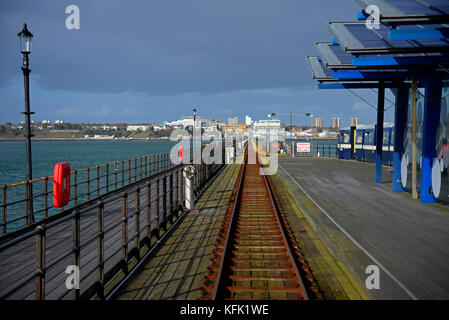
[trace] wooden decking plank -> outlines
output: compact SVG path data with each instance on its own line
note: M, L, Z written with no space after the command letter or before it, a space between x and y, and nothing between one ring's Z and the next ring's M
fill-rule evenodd
M146 264L141 272L133 278L120 293L117 299L177 299L182 298L195 299L201 296L201 289L214 247L215 240L218 234L220 223L228 204L238 171L239 165L233 165L227 167L195 204L195 208L201 212L189 214L171 235L167 238L166 242Z
M36 272L35 236L0 253L0 295L20 281ZM92 241L87 247L84 246L87 240L96 235L97 231L97 210L93 209L80 215L80 223L81 235L81 264L80 277L97 268L97 261L96 254L97 240ZM46 249L46 262L47 266L72 249L72 220L68 220L47 230ZM120 198L105 204L104 215L104 225L106 229L118 222L120 224L105 235L104 255L105 259L109 257L122 246L121 235L122 199ZM56 265L53 269L48 271L46 287L50 298L55 298L66 293L65 280L67 276L64 271L66 266L73 263L71 255ZM136 233L135 226L135 192L128 195L128 239L132 239ZM145 189L141 187L140 196L140 230L145 230L147 198ZM34 299L34 281L32 281L11 298L19 297L23 298ZM156 200L156 190L154 181L151 187L151 220L152 230L156 227L157 218L154 213ZM105 271L109 270L113 265L121 259L120 251L105 263ZM96 271L89 278L81 282L80 287L84 289L96 282ZM161 195L159 203L159 218L162 222L163 198ZM135 247L134 241L128 244L128 251ZM162 179L159 183L160 195L162 191ZM169 208L169 197L167 196L167 211Z

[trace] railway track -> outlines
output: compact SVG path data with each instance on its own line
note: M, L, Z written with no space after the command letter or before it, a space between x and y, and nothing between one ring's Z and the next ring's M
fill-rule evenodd
M260 174L260 165L258 156L255 164L248 164L248 156L246 151L244 163L241 167L238 179L232 195L230 204L217 240L215 254L206 277L206 283L203 287L205 299L236 299L243 300L254 299L305 300L317 298L318 289L289 228L276 196L272 191L270 182L265 175ZM252 144L248 143L248 148L255 148Z

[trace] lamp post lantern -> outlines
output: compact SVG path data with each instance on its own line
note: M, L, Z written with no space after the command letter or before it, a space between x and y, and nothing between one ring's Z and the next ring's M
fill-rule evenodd
M201 163L201 126L200 124L199 131L199 136L197 130L196 122L197 108L196 110L197 105L195 105L193 111L193 126L192 130L193 148L193 162L197 164Z
M21 48L21 52L23 55L23 64L22 69L24 77L25 103L25 112L20 113L25 115L26 143L27 171L27 193L28 203L26 208L26 212L27 218L25 222L27 224L34 222L33 207L33 199L32 184L28 182L32 180L32 165L31 142L31 138L33 135L31 134L30 117L35 112L30 112L29 83L29 73L32 71L29 68L29 59L28 57L31 52L31 42L33 35L28 29L26 24L24 24L23 29L17 34L20 40Z

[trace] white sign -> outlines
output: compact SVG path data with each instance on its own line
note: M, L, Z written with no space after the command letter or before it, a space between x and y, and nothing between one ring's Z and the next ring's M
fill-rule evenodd
M310 152L310 143L297 143L297 152Z

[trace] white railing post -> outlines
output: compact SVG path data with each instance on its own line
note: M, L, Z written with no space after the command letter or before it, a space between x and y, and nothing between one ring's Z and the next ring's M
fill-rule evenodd
M194 166L190 165L187 165L183 170L183 174L185 181L185 205L186 209L191 210L194 208L194 182L195 170Z

